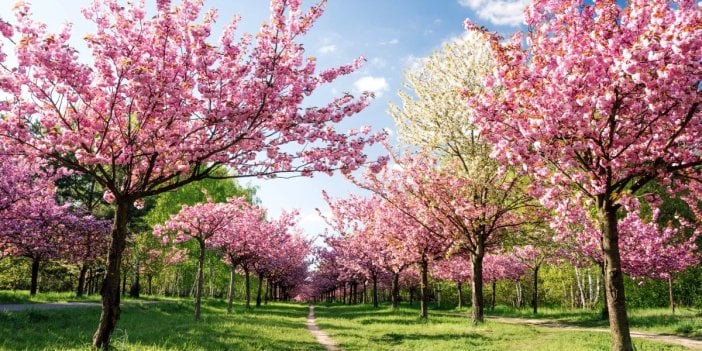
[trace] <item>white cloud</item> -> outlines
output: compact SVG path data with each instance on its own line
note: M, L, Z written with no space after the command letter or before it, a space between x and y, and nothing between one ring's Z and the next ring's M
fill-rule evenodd
M403 58L403 60L404 64L406 68L407 69L411 71L416 71L420 69L425 63L426 61L426 57L418 57L413 55L409 55Z
M382 93L389 90L389 85L384 77L365 76L355 81L354 86L360 91L368 91L374 93L377 97L382 96Z
M523 14L524 10L531 2L531 0L458 0L458 3L462 6L467 7L476 12L479 17L497 25L502 25L517 26L523 23L524 19Z
M335 52L337 49L336 45L327 45L318 49L318 51L322 54L327 54Z

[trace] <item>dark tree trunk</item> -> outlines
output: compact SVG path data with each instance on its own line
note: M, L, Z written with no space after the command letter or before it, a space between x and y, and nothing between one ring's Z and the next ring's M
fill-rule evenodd
M603 292L603 306L601 312L601 318L604 319L608 319L609 317L608 301L606 290L605 276L604 265L605 264L601 263L599 265L601 272L602 276ZM585 306L582 307L585 308Z
M198 266L195 294L195 304L194 319L197 321L201 320L201 299L203 286L204 274L205 246L205 242L203 238L198 238L199 247Z
M152 278L153 278L151 274L150 274L148 275L147 275L148 293L149 295L153 295L152 288Z
M242 265L245 275L245 305L246 309L250 309L251 307L250 303L251 299L250 280L250 271L247 265L243 266Z
M491 311L494 311L496 303L496 280L493 280L491 283Z
M669 301L672 314L676 313L675 312L675 305L673 291L673 281L672 276L671 274L668 278L669 296Z
M391 287L391 301L392 309L395 310L398 308L399 304L399 278L400 274L398 273L393 272L392 282Z
M109 342L110 336L116 325L121 313L120 304L120 272L122 255L126 245L127 227L129 219L129 211L132 201L121 199L116 206L116 210L111 233L111 238L106 265L106 268L101 288L101 294L102 308L99 325L93 337L93 346L96 348L102 348L109 351Z
M256 307L260 307L261 306L262 298L262 292L263 286L264 274L262 273L258 273L258 285L256 301Z
M40 260L37 258L32 258L31 275L30 295L35 296L37 292L38 288L38 280L40 264Z
M483 285L483 276L482 272L483 258L484 254L481 248L477 254L471 254L472 266L472 293L471 297L472 307L471 317L473 325L484 322Z
M462 287L462 283L459 282L457 283L458 309L462 309L463 305L463 298Z
M373 283L372 290L372 298L373 306L374 308L378 308L378 291L377 280L377 276L375 273L372 277L372 285Z
M227 296L227 313L230 314L232 313L232 307L234 295L235 271L235 265L231 263L230 272L230 278Z
M139 266L140 264L138 256L136 259L136 264L134 268L134 280L130 288L130 297L135 298L139 298L140 294L140 271L139 273L140 268Z
M264 298L264 303L266 306L268 302L270 297L271 283L269 279L267 279L266 282L266 292Z
M90 295L93 293L93 272L92 268L88 268L87 276L85 286L86 284L87 294Z
M534 278L533 287L532 302L533 310L533 314L537 315L538 311L538 274L540 266L538 265L537 264L533 270L533 280Z
M420 292L421 296L420 305L420 319L427 319L428 317L428 261L425 259L419 263L420 275Z
M76 296L81 298L84 294L85 287L86 277L88 270L88 266L85 262L81 266L81 268L78 281L78 285L76 291Z
M610 330L612 337L612 350L621 351L632 351L633 347L630 334L629 323L626 308L625 291L624 287L618 236L618 221L616 216L617 208L612 204L610 200L604 200L600 199L598 203L600 211L603 256L604 260L605 282L605 292L610 325Z

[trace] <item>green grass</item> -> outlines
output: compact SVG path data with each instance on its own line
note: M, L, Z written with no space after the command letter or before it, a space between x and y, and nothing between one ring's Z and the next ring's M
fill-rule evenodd
M600 350L610 350L610 339L607 333L584 332L523 325L511 325L490 321L478 326L472 326L465 314L437 311L433 315L431 309L428 322L419 320L417 308L402 307L394 312L385 306L375 310L370 306L321 305L316 307L317 324L347 351L360 350L451 350L465 349L486 350L567 350L571 351ZM644 340L634 339L636 350L686 350L683 347Z
M236 305L233 315L227 315L225 302L217 300L205 300L203 308L203 320L197 323L193 319L193 301L188 299L178 301L151 303L136 303L123 305L121 318L112 337L112 345L115 350L308 350L324 350L306 329L307 306L297 304L271 303L260 308L247 311L240 305ZM31 310L23 312L0 312L0 350L89 350L92 334L96 330L100 308L75 308L55 310Z
M4 290L0 290L0 304L21 304L42 303L65 302L72 301L89 302L93 301L98 302L100 301L100 295L95 295L85 296L78 298L75 293L67 292L56 292L38 293L34 296L31 296L27 290L20 290L14 291Z
M652 332L662 334L678 335L702 340L702 313L698 310L693 310L686 308L678 308L673 315L669 309L663 308L650 308L646 309L632 309L628 311L630 325L632 330ZM540 308L538 314L534 315L530 309L518 309L505 306L496 306L495 311L488 312L488 315L507 317L553 320L568 324L585 327L608 328L608 321L602 318L600 311L593 311L576 309Z

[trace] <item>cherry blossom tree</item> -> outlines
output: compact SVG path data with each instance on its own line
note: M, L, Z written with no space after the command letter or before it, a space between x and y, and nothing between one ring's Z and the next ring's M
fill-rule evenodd
M68 218L64 218L62 222L72 237L71 245L63 255L63 259L69 262L79 265L80 269L78 283L76 287L76 296L81 297L84 293L86 275L89 267L104 257L109 245L109 236L111 225L111 221L102 219L98 219L91 215L87 214L76 213Z
M548 245L543 244L538 246L530 245L526 245L513 248L512 256L532 271L533 279L532 304L534 314L537 314L538 310L538 274L542 265L551 255Z
M567 207L567 202L583 211L601 236L600 246L604 260L605 283L613 350L632 350L626 307L622 266L620 216L627 210L621 205L653 180L668 188L671 193L684 193L694 208L700 195L701 134L699 87L702 71L698 53L702 44L702 15L695 1L631 0L621 9L615 0L603 0L587 6L580 0L536 0L526 11L525 21L531 28L526 39L528 47L522 47L523 37L519 34L505 42L467 22L466 29L483 31L490 42L496 68L486 79L487 90L469 99L474 122L483 136L495 145L493 155L524 170L536 180L531 190L547 207L555 209L560 221L569 221Z
M235 214L231 211L232 205L236 208L239 201L245 201L235 197L228 203L214 203L210 201L192 206L183 205L181 211L174 215L163 225L155 226L153 232L155 236L162 237L164 242L172 241L179 244L193 239L197 242L199 250L198 255L198 266L195 296L195 304L194 317L196 321L201 319L201 298L203 282L205 253L208 246L212 246L209 239L215 236L220 236L230 230L231 223Z
M483 321L483 295L482 260L489 251L498 248L505 234L510 231L516 231L524 225L532 224L540 210L531 197L522 191L524 179L509 172L499 172L489 175L482 170L475 170L470 167L464 169L461 162L440 165L437 161L422 154L401 158L393 156L396 165L392 168L387 167L378 174L368 172L363 180L354 180L357 185L377 193L415 222L416 226L432 234L437 249L443 248L443 252L453 245L452 250L464 250L469 254L472 264L472 323L479 323ZM464 175L473 173L475 177ZM456 172L462 170L470 173Z
M375 217L371 223L374 233L382 233L388 251L387 260L382 264L389 268L392 275L392 295L394 309L398 301L400 272L406 267L412 265L416 267L419 276L420 294L420 318L428 319L428 304L429 268L431 262L444 256L453 242L438 226L437 222L427 213L426 208L411 197L407 197L407 183L402 183L405 179L382 178L386 181L387 188L376 187L372 189L378 192L384 201L375 201L375 209L372 213Z
M465 283L470 282L472 269L470 258L465 255L456 254L446 259L437 261L433 266L433 275L440 279L453 281L456 284L458 300L458 309L463 308L463 287Z
M5 116L0 135L24 148L24 152L39 155L67 168L92 176L107 190L106 199L113 199L115 217L102 292L103 307L99 326L93 338L94 347L105 347L120 315L119 278L122 253L125 247L130 208L135 201L212 176L212 171L221 165L233 167L235 177L290 175L310 175L314 172L350 171L367 161L361 150L384 135L345 134L335 131L333 125L363 109L369 102L370 93L357 98L346 94L323 106L300 109L303 100L321 86L357 69L363 57L351 64L318 72L314 58L306 58L298 38L307 33L323 11L324 1L303 11L300 1L270 0L270 17L255 35L237 33L238 15L225 25L219 41L210 40L217 11L202 12L203 1L185 0L175 6L168 0L158 0L155 15L148 18L144 2L124 6L118 0L96 1L82 11L85 18L96 25L97 32L83 36L91 59L82 63L78 50L71 45L71 25L66 25L59 33L49 33L44 25L33 20L29 5L21 1L15 8L15 24L0 19L0 34L15 50L16 66L11 64L3 50L0 56L0 89L8 98L0 104L0 110Z
M235 270L237 266L241 266L245 274L245 294L246 308L250 308L250 275L253 263L264 255L264 251L270 243L265 237L268 228L264 224L265 212L261 207L248 203L244 197L230 199L228 203L222 206L222 211L218 216L226 222L225 227L211 238L211 245L224 250L227 262L231 268L228 296L228 313L231 313L232 306Z

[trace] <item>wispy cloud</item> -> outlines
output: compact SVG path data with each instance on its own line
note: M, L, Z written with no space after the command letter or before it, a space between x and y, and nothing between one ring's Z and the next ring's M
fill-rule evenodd
M399 43L399 39L397 38L393 38L387 41L380 42L379 44L383 46L388 45L395 45Z
M389 85L384 77L363 76L354 83L355 88L361 91L368 91L374 93L377 97L382 96L383 92L390 90L389 89Z
M412 55L407 55L409 56L405 56L402 60L404 64L405 68L411 71L415 71L419 69L424 65L426 61L426 57L419 57Z
M518 26L523 23L523 12L526 6L530 4L532 0L458 0L459 5L472 9L480 18L497 25L501 25Z
M334 44L330 45L326 45L319 48L318 50L320 54L329 54L334 52L338 50L337 49L336 45L332 45Z

